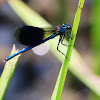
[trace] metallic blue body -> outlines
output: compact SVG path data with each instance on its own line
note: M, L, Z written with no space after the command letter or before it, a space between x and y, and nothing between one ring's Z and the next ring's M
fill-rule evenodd
M66 29L65 27L58 27L60 28L59 33L65 33Z
M20 51L11 55L6 58L5 61L7 61L10 60L12 58L18 55L18 54L20 54L33 48L33 47L35 47L36 45L35 46L30 46L21 50ZM41 44L49 40L50 39L54 38L57 35L54 33L54 34L52 34L51 36L44 40L40 43ZM38 45L38 44L37 44Z

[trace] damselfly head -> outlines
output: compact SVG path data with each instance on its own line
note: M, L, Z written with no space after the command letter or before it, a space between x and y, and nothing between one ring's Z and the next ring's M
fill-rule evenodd
M63 24L63 27L67 27L65 28L71 30L71 26L66 24Z

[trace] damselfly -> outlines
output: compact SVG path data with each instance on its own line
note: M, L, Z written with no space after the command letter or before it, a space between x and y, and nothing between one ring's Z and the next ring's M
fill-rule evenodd
M61 44L66 46L67 45L63 44L64 36L65 38L65 33L67 33L70 37L72 39L68 31L69 30L71 30L71 26L66 24L63 24L61 28L61 26L51 27L46 27L42 28L31 26L24 26L17 28L14 34L16 40L20 43L24 45L29 46L27 48L23 49L12 55L11 55L4 60L7 61L12 58L19 54L29 50L36 46L45 42L59 35L60 35L59 41L57 46L57 50L63 54L65 57L65 54L60 51L59 48L58 49L60 42Z

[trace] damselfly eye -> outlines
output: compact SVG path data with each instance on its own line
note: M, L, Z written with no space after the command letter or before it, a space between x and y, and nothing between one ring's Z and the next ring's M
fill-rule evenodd
M66 24L63 24L63 27L66 27L66 29L71 29L71 26Z
M63 27L66 27L67 24L63 24Z
M72 29L70 25L69 26L68 24L67 29Z

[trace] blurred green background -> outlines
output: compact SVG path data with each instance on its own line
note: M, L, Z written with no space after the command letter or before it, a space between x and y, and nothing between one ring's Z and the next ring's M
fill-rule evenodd
M54 55L50 52L48 43L46 43L37 49L36 47L34 52L31 50L27 52L24 53L21 57L17 68L16 69L10 85L7 92L5 99L6 100L28 100L26 99L33 100L50 100L57 77L60 69L61 63ZM100 41L99 37L100 25L100 0L86 0L85 4L83 8L80 24L76 40L75 45L76 50L80 53L80 55L84 60L88 66L95 74L100 75L100 46L99 41ZM78 4L78 0L23 0L27 5L38 13L50 23L54 26L61 25L64 23L68 24L72 26L77 8ZM16 44L17 49L21 49L25 47L17 42L14 38L13 35L15 29L19 26L25 25L25 23L21 21L21 20L15 13L6 1L7 0L1 0L0 3L0 74L2 73L3 67L5 63L2 62L10 53L13 44ZM63 91L61 100L100 100L100 97L99 97L93 93L76 77L69 70L66 80L65 87Z

